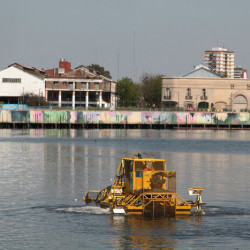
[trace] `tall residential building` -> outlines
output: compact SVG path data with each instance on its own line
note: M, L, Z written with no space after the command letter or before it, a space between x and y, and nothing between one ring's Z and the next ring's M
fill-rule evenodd
M234 78L234 53L233 51L229 51L225 48L221 47L215 47L210 50L205 51L205 65L206 65L214 72L221 75L223 77L230 78Z
M248 78L248 74L247 69L245 69L240 65L238 65L234 67L234 78L241 78L246 79Z

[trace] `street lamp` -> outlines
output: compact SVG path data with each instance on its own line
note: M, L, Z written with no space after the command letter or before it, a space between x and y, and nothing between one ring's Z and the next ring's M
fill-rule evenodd
M178 112L179 110L179 91L177 92L178 96Z
M23 109L24 107L24 86L23 88Z
M54 83L52 81L52 107L53 105L53 87Z
M39 89L39 107L40 105L40 87Z
M80 109L81 107L81 96L82 90L81 92L82 88L82 85L80 85Z
M231 113L233 110L233 96L232 98L233 93L232 91L230 96L231 102Z
M195 100L196 98L196 111L198 111L198 98L199 94L197 94Z

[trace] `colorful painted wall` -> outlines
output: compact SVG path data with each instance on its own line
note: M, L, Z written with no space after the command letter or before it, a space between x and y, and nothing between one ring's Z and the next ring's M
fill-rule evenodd
M13 110L0 110L0 122L3 123L69 123L104 124L176 124L182 125L189 124L213 124L238 125L243 124L250 125L250 113L223 113L183 112L141 112L133 111L129 112L123 111L60 111L48 110L44 111L36 110L21 111Z

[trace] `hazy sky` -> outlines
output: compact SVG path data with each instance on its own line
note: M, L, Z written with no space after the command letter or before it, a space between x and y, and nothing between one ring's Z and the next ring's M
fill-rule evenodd
M250 70L250 0L244 0L120 0L0 0L0 23L1 27L0 44L0 70L15 62L43 69L57 67L60 57L71 61L73 67L95 63L102 65L111 72L114 80L126 76L139 80L143 72L173 76L178 76L193 70L193 66L200 63L204 60L204 51L215 46L223 46L235 52L236 64L240 64Z

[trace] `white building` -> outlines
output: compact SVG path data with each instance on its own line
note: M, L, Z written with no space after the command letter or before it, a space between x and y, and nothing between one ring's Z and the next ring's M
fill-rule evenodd
M210 69L212 71L216 73L221 75L223 77L230 78L234 78L234 53L233 51L229 51L225 48L221 47L215 47L210 50L205 51L205 65L207 65Z
M29 67L16 63L15 63L0 71L0 102L7 104L17 104L22 102L21 96L26 93L32 93L39 96L44 97L45 95L45 80L44 82L45 75L45 71L37 69L38 68Z

